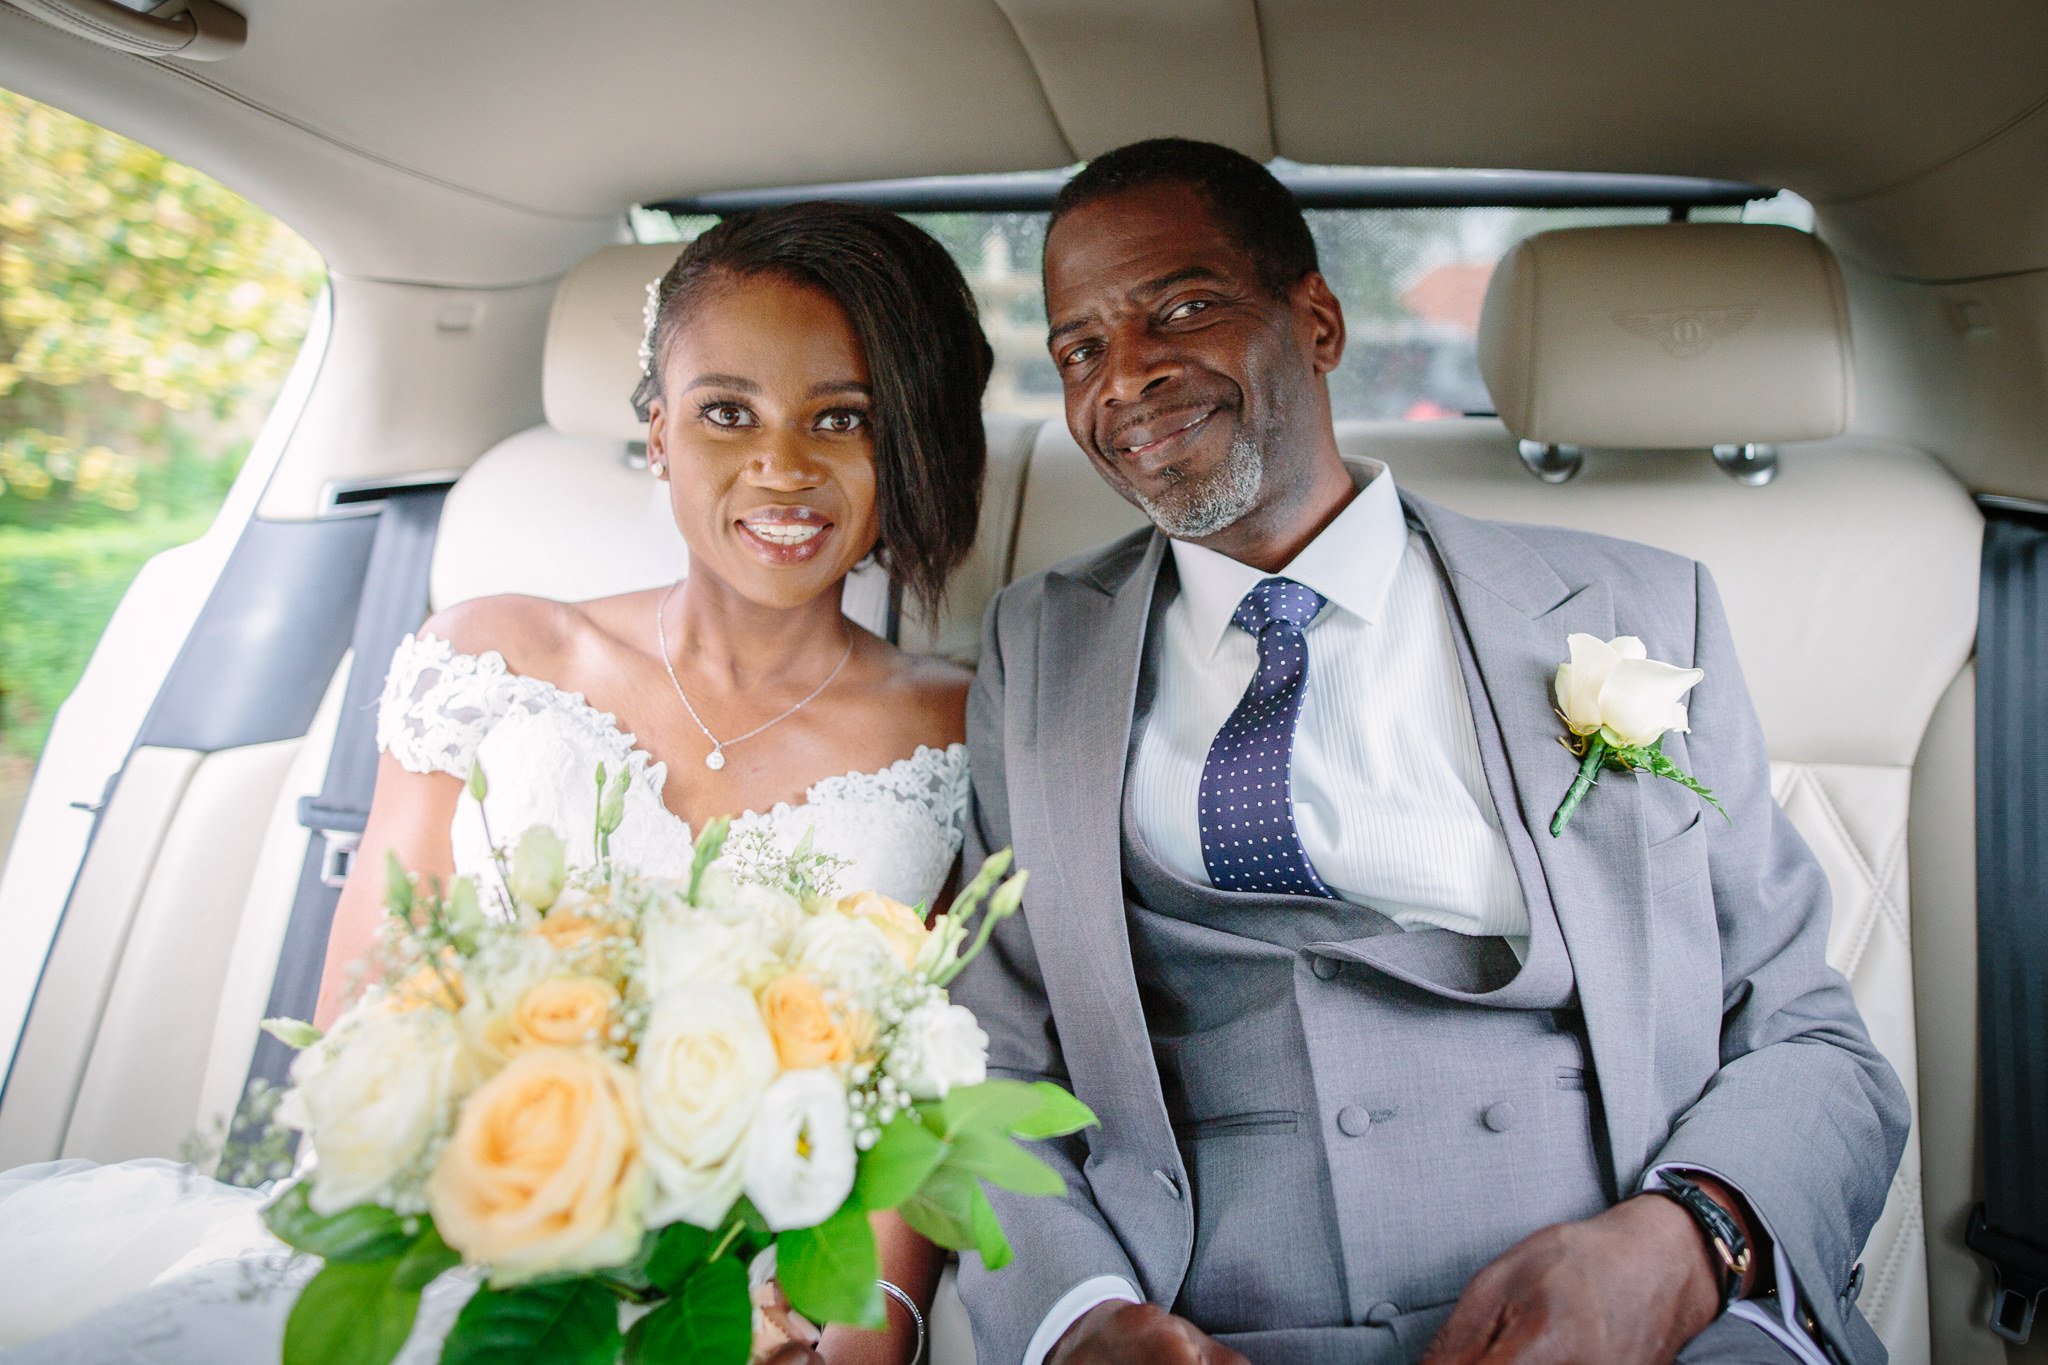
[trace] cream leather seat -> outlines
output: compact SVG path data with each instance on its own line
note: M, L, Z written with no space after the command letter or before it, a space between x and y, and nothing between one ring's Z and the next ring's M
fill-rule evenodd
M1650 542L1706 561L1717 577L1770 744L1777 795L1827 868L1836 898L1829 957L1849 978L1876 1039L1924 1108L1966 1117L1915 1136L1868 1248L1860 1303L1901 1365L1930 1360L1928 1222L1941 1227L1935 1300L1941 1318L1961 1323L1981 1289L1959 1236L1974 1139L1970 1075L1918 1068L1913 947L1971 919L1971 659L1980 519L1965 489L1925 451L1847 434L1853 383L1847 316L1832 261L1817 240L1781 229L1704 226L1572 230L1533 238L1504 261L1487 308L1486 373L1505 420L1339 424L1341 447L1387 461L1403 486L1470 514L1581 527ZM674 246L609 247L564 278L549 325L544 364L547 421L480 456L449 497L432 574L434 606L507 590L578 599L670 580L685 563L657 484L635 465L642 430L630 411L644 286L673 259ZM989 415L989 474L978 541L938 620L900 622L903 644L972 661L982 609L999 586L1138 526L1141 518L1102 483L1060 423ZM1742 486L1715 466L1708 445L1778 442L1779 476L1761 487ZM1583 474L1558 486L1531 477L1518 454L1519 440L1586 448ZM940 1365L972 1361L956 1302L944 1302L936 1325ZM877 628L886 624L886 592L869 574L848 585L848 612ZM1927 1016L1953 1030L1972 1002L1930 997ZM1944 1174L1939 1196L1923 1191L1922 1166Z

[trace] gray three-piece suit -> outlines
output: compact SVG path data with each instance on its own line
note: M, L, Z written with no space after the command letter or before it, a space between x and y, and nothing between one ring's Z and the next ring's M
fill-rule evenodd
M1712 584L1698 565L1649 548L1574 532L1476 521L1404 496L1441 569L1489 787L1530 912L1530 947L1520 962L1503 941L1398 926L1369 908L1316 898L1215 891L1174 874L1148 852L1128 807L1125 770L1151 704L1154 622L1175 589L1165 538L1146 531L1006 589L990 610L969 719L975 783L967 862L1007 844L1033 876L1023 909L954 989L990 1033L993 1073L1062 1083L1096 1111L1101 1127L1040 1149L1068 1180L1064 1200L995 1196L1017 1260L993 1275L969 1256L960 1281L983 1365L1014 1363L1055 1301L1090 1276L1117 1275L1260 1362L1395 1362L1418 1357L1473 1273L1537 1227L1598 1214L1666 1162L1712 1171L1744 1192L1770 1228L1832 1355L1863 1363L1885 1355L1853 1304L1852 1269L1900 1159L1909 1110L1897 1079L1870 1042L1842 978L1823 962L1830 904L1824 874L1771 798L1765 749ZM1549 688L1572 633L1640 636L1652 658L1705 670L1690 699L1691 734L1667 736L1666 752L1716 792L1727 821L1674 783L1607 774L1558 840L1546 826L1575 772ZM1755 1327L1723 1320L1684 1359L1787 1359ZM1374 705L1372 678L1345 681L1358 706Z

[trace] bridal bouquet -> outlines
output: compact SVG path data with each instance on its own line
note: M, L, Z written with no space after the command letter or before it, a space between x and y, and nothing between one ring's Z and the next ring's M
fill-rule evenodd
M595 867L566 868L560 836L537 827L497 854L497 878L426 883L391 862L374 982L324 1036L304 1023L271 1020L265 1027L300 1049L279 1118L312 1138L317 1164L266 1210L268 1227L291 1247L326 1260L292 1307L284 1342L285 1363L389 1361L406 1342L426 1284L463 1265L484 1277L445 1341L441 1361L740 1362L782 1339L760 1289L770 1265L792 1309L815 1322L884 1323L871 1213L890 1209L940 1246L976 1250L995 1269L1011 1255L981 1182L1033 1195L1058 1195L1063 1180L1017 1142L1074 1133L1094 1116L1057 1086L985 1079L987 1036L944 989L1019 902L1025 876L994 855L929 931L918 912L870 891L833 899L806 848L784 859L724 857L725 825L703 831L687 881L649 878L611 864L608 845L624 792L600 773Z

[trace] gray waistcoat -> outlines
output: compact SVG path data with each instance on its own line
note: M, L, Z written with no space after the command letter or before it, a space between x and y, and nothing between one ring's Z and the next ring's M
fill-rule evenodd
M1600 1174L1571 966L1549 904L1531 904L1530 956L1519 967L1504 941L1430 929L1406 931L1372 909L1318 898L1221 892L1185 880L1156 861L1139 836L1126 790L1122 850L1134 963L1169 1114L1189 1173L1196 1229L1192 1261L1175 1309L1257 1359L1403 1360L1419 1356L1471 1274L1526 1234L1551 1223L1588 1217L1613 1202ZM1152 694L1150 657L1139 687L1137 741ZM1291 1245L1301 1254L1275 1259L1270 1248Z

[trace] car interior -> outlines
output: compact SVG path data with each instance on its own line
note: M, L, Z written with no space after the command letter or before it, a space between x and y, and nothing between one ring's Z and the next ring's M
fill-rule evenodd
M1475 341L1485 410L1426 420L1342 417L1344 453L1384 461L1404 488L1470 515L1598 530L1701 559L1719 584L1770 748L1775 795L1825 867L1835 898L1829 953L1915 1103L1912 1139L1851 1287L1895 1362L2048 1361L2048 1324L2021 1346L1991 1266L1965 1235L1986 1190L1979 1037L1978 636L1981 550L1988 518L2048 515L2048 6L2005 0L1818 0L1799 6L1508 5L1480 0L768 0L750 5L632 0L597 6L283 0L0 0L0 83L187 160L282 217L324 254L331 286L299 364L214 530L138 578L51 737L0 892L0 1164L176 1155L192 1134L222 1131L245 1091L260 1022L324 946L294 909L325 856L301 806L328 782L337 732L383 665L350 649L387 506L446 489L424 574L430 608L506 591L576 600L670 581L687 569L631 410L645 288L679 249L647 227L830 191L908 210L1043 213L1065 167L1142 136L1214 139L1289 169L1305 203L1398 208L1509 205L1636 210L1519 237L1493 268ZM983 610L999 588L1140 526L1041 397L986 411L989 461L979 536L935 619L904 611L872 573L849 581L846 611L907 647L974 662ZM1785 190L1812 206L1811 230L1706 211ZM972 1360L956 1305L941 1305L936 1360Z

